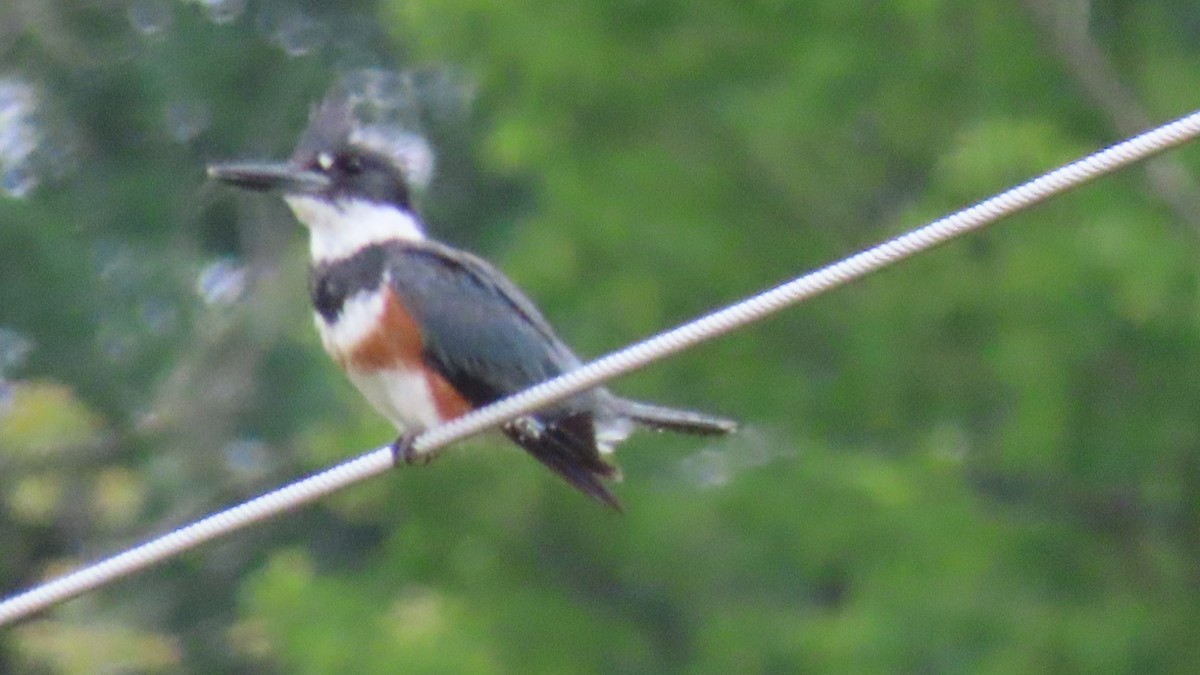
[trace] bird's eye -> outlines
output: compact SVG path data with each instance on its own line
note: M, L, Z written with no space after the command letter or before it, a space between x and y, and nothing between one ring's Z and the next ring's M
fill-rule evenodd
M361 157L352 154L344 157L342 162L344 170L348 173L353 174L359 174L363 169L363 163Z

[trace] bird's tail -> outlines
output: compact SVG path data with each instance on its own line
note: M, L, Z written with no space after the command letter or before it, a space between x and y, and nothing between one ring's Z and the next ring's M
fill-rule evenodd
M574 413L551 421L540 420L531 416L522 417L504 426L504 432L515 442L544 464L585 494L618 511L622 510L619 501L601 480L620 480L620 472L617 467L605 461L597 447L596 432L591 413Z
M504 432L515 442L582 492L617 511L621 510L620 503L604 483L605 480L620 480L620 469L604 460L604 455L611 452L611 445L623 439L631 430L630 421L653 429L703 435L723 435L735 431L739 425L732 420L690 411L675 409L623 399L615 399L612 410L622 418L613 430L598 429L591 411L587 410L548 419L532 415L524 416L505 425Z
M639 424L658 431L668 431L699 435L724 435L736 431L739 425L733 420L692 411L676 409L627 399L618 399L618 409L620 413Z

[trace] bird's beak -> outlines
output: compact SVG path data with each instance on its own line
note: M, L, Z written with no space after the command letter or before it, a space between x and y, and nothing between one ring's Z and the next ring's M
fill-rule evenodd
M308 194L321 192L330 186L330 179L321 173L303 169L284 163L248 162L242 163L233 162L213 164L208 167L208 177L240 188L257 191L278 191L288 194Z

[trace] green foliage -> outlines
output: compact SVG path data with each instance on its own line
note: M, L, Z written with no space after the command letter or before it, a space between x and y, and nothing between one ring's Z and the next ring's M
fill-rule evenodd
M422 205L433 233L492 258L532 295L581 355L597 355L932 219L1129 134L1126 119L1164 120L1196 106L1194 10L1188 3L905 2L587 2L384 0L325 5L262 1L222 19L209 3L14 3L0 7L0 76L36 84L45 164L38 189L0 199L0 577L11 591L388 440L393 433L324 359L307 317L301 236L276 202L233 195L203 182L209 159L287 155L311 102L348 67L419 67L454 96L451 79L470 83L471 112L428 120L440 170ZM1200 657L1198 383L1196 149L1174 152L1155 171L1131 170L613 385L622 393L736 415L746 428L727 442L640 434L622 449L624 517L598 509L497 437L468 443L427 468L399 471L65 606L0 636L0 669L33 672L158 671L369 672L1188 672ZM0 151L13 122L0 95Z

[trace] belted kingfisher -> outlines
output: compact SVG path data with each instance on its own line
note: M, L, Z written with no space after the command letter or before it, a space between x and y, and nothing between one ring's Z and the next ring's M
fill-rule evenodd
M331 95L317 108L290 161L283 163L222 163L209 166L210 177L247 190L279 192L297 219L309 229L311 254L310 293L323 346L370 403L402 433L392 446L397 462L425 461L411 445L419 432L580 366L582 361L559 338L531 301L503 274L481 258L427 238L409 188L428 176L430 155L382 142L381 136L355 120L353 100L345 95ZM505 424L502 431L514 442L586 494L615 509L621 506L601 479L619 479L619 469L605 458L636 426L715 436L736 430L733 420L623 399L599 387Z

